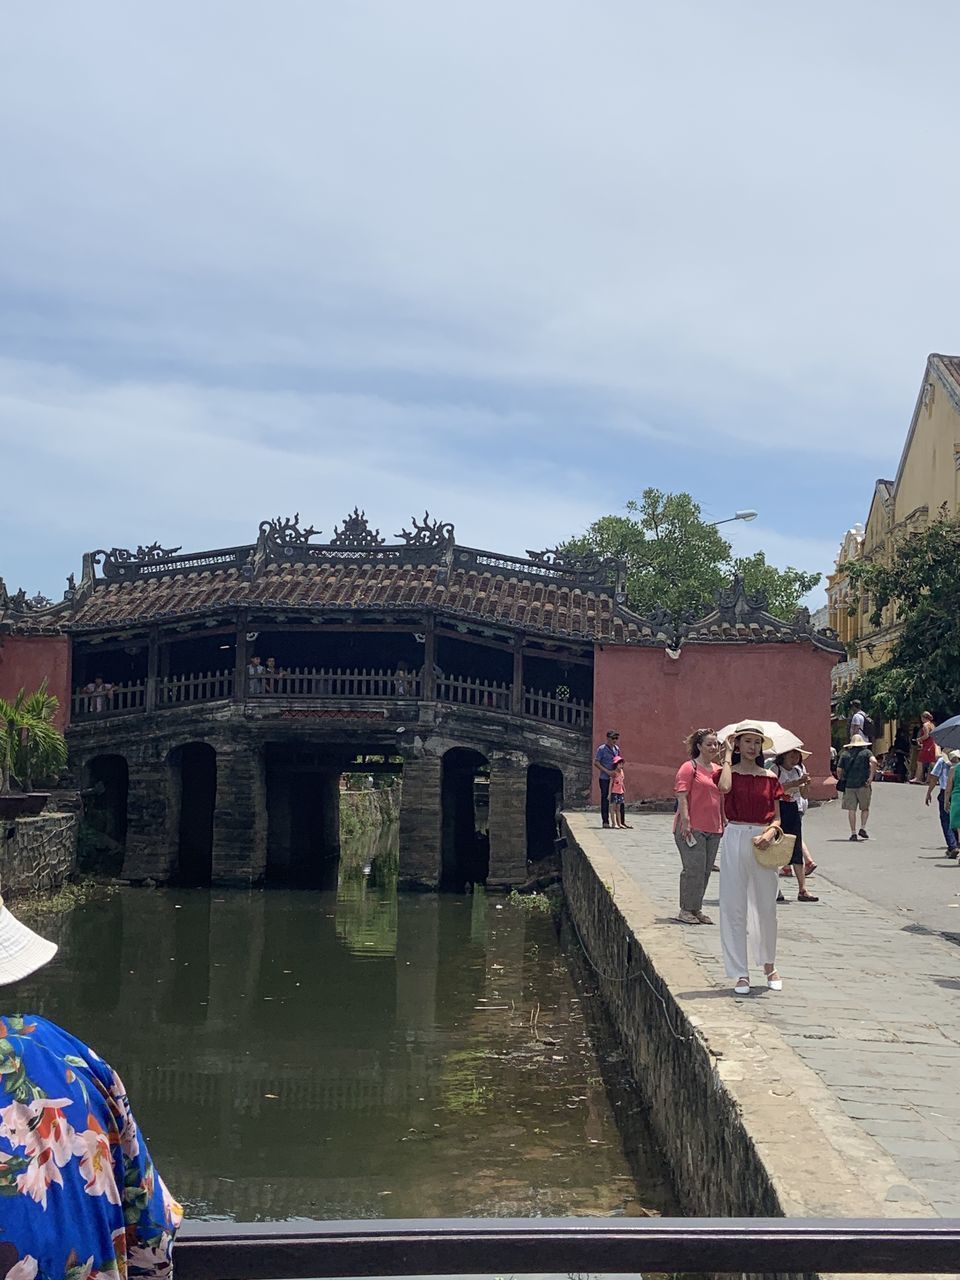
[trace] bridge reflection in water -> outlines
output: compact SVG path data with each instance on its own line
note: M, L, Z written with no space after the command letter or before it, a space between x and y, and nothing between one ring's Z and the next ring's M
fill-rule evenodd
M640 1098L620 1081L621 1063L588 987L572 979L549 916L525 912L494 895L396 895L393 851L375 845L348 850L335 891L120 889L43 923L62 943L55 962L19 992L24 1008L52 1016L89 1042L121 1070L163 1176L193 1216L250 1221L379 1217L612 1214L673 1209L668 1173L647 1132Z

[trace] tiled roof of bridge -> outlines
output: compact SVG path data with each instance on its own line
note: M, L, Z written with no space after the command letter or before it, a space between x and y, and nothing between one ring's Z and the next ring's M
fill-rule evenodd
M655 632L616 603L613 593L497 572L428 565L351 564L271 565L251 579L235 568L156 577L116 583L99 582L60 623L73 632L154 622L233 608L280 608L300 611L431 609L472 619L537 632L610 642L655 641Z
M79 586L70 577L63 601L55 605L41 597L9 596L0 578L0 628L25 633L85 633L125 629L241 609L292 612L305 618L331 612L431 611L469 621L587 642L675 647L685 642L794 642L805 638L824 648L842 650L832 634L814 631L806 613L788 624L766 612L764 600L747 598L741 579L719 595L716 608L700 620L679 623L664 612L642 618L624 606L625 567L621 562L551 550L528 553L527 559L480 551L455 544L452 526L425 518L398 536L404 542L389 545L370 528L363 513L355 510L327 544L317 543L314 529L301 529L298 517L263 522L257 544L196 553L153 546L87 553Z

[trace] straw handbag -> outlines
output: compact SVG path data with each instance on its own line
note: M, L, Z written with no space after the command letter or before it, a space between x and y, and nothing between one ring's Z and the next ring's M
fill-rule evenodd
M765 868L774 869L785 866L790 863L794 851L795 835L785 833L776 827L776 834L771 844L765 848L758 847L757 842L758 837L754 837L754 854L758 863Z

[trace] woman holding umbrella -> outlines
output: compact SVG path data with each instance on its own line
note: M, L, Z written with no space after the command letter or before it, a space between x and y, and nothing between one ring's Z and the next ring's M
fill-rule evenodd
M762 963L768 988L779 992L783 982L776 968L778 869L759 865L753 847L768 848L782 829L780 802L784 793L777 776L764 767L763 753L775 746L757 720L745 720L736 725L726 738L718 786L725 798L726 824L719 900L721 942L726 973L735 980L734 992L738 995L749 995L748 939L756 960Z

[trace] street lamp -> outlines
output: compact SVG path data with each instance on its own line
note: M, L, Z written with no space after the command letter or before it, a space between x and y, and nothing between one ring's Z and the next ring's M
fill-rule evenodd
M749 522L757 518L758 514L757 510L738 510L734 516L708 523L714 526L734 521L740 521Z

